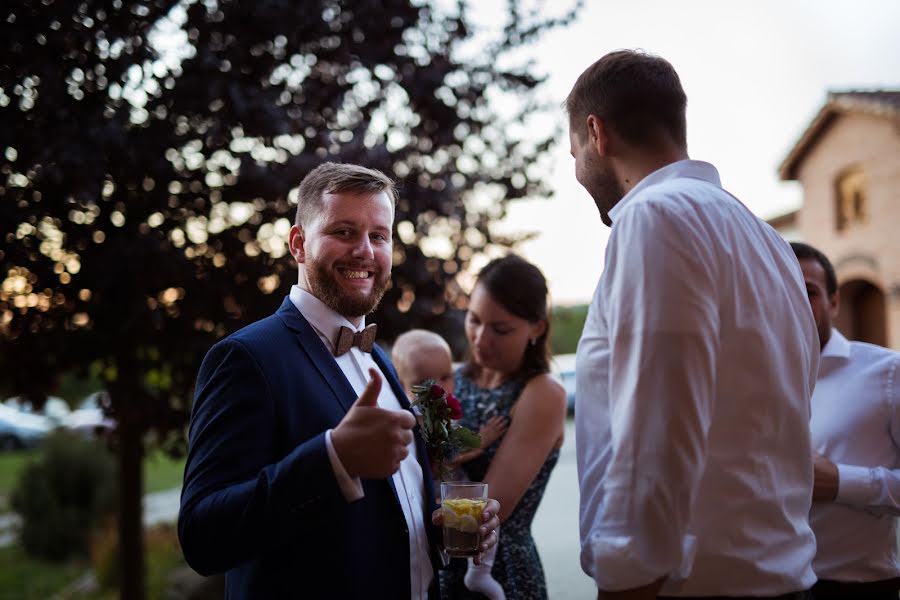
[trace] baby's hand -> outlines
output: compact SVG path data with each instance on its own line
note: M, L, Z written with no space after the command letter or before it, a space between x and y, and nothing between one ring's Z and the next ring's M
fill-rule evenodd
M487 448L492 444L507 430L509 423L508 418L503 416L493 416L479 428L479 434L482 441L481 448Z

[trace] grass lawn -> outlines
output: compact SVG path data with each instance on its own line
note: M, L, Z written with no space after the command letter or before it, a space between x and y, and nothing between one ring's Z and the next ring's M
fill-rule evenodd
M158 452L153 452L144 460L144 483L145 493L149 493L173 488L181 486L184 466L184 459L174 460ZM0 452L0 511L6 510L8 496L15 484L19 474L28 461L36 459L39 455L39 450L27 450L24 451Z
M144 463L144 487L145 493L149 493L166 490L181 486L184 472L185 459L174 460L160 452L156 452L145 458Z
M19 600L46 600L66 589L92 569L92 565L85 560L56 563L39 560L30 557L16 544L5 548L0 548L0 600L12 599ZM163 525L145 531L146 591L148 600L164 600L167 596L168 579L174 569L184 565L173 525ZM116 588L113 558L117 550L113 539L112 544L105 549L106 555L101 566L107 572L94 574L100 584L97 588L86 592L67 593L66 597L72 600L116 600L120 597Z
M0 597L27 600L45 600L82 576L89 565L84 563L72 562L59 564L42 561L29 557L18 544L0 549Z
M12 451L0 452L0 511L5 511L8 507L8 495L16 483L19 473L28 461L34 459L37 455L37 450L23 450L21 451Z

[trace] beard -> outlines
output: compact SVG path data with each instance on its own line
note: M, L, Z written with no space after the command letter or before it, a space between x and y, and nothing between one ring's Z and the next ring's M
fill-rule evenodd
M599 160L594 159L585 164L585 172L579 180L583 179L582 184L592 197L599 212L603 223L607 226L611 226L612 222L608 212L625 196L624 188L611 167Z
M307 261L306 268L306 277L311 293L337 313L346 317L362 317L374 311L391 285L390 275L384 277L377 268L366 269L373 272L374 283L371 292L364 296L355 296L347 293L337 282L335 273L326 269L320 261Z

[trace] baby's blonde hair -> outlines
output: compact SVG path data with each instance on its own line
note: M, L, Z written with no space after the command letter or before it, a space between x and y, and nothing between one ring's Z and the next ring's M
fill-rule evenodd
M392 348L391 358L403 385L410 385L420 382L411 382L412 356L416 353L428 348L444 350L448 357L452 357L450 346L443 337L431 331L423 329L412 329L397 337Z

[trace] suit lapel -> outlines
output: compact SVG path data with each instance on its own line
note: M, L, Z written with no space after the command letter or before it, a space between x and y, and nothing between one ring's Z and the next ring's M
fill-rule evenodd
M277 313L287 327L296 333L301 342L301 346L331 388L341 406L348 411L357 398L356 393L332 355L313 328L287 296ZM408 410L410 405L397 376L380 347L375 346L371 355L387 380L402 407ZM430 467L422 466L423 457L427 457L417 425L414 431L415 435L418 461L422 467L427 489L432 489L433 485L430 475ZM400 499L392 477L385 478L400 508Z
M426 492L426 508L425 520L427 526L431 521L431 512L436 506L433 498L434 482L431 472L431 467L418 423L414 429L417 453L417 458L423 473L424 488ZM392 366L381 349L376 344L372 352L373 359L385 375L401 405L405 409L409 409L410 405L406 394Z
M348 411L356 399L356 393L330 352L316 332L287 296L276 313L288 328L296 333L306 354L325 379L341 406ZM422 470L426 500L424 517L429 538L433 546L438 543L436 535L441 531L431 525L431 512L437 508L434 498L434 483L429 462L419 426L414 428L418 462ZM373 347L372 357L383 374L403 409L410 409L408 398L393 368L384 352L377 345ZM400 510L399 496L392 477L388 477L384 479L390 487Z
M378 345L374 345L371 354L373 359L387 379L402 408L409 410L410 404L406 393L385 353L381 349Z
M318 370L331 388L333 393L344 410L348 411L356 399L356 393L332 355L313 328L297 309L287 296L277 313L287 327L296 333L301 342L301 346L308 356L311 362Z

